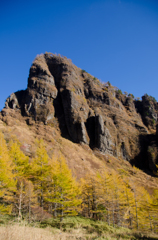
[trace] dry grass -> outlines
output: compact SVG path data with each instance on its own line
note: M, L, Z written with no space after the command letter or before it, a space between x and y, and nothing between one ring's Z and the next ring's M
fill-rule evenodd
M61 230L53 228L49 228L49 227L45 229L33 227L25 226L20 226L19 224L15 224L13 225L1 226L0 229L0 240L62 240L60 239L65 240L78 239L82 240L91 239L97 239L97 235L96 233L88 234L84 233L84 230L82 229L74 229L70 230L67 232L62 232Z
M121 230L117 229L115 233L107 232L104 233L99 236L96 232L88 233L87 233L85 229L81 228L75 229L67 229L66 233L58 229L54 228L47 227L46 229L38 228L34 227L26 226L25 225L21 226L17 223L13 225L0 226L0 240L76 240L74 239L83 240L117 240L115 239L122 240L128 240L149 239L154 240L158 239L156 235L152 234L154 235L147 236L137 233L133 233L127 230L126 232L120 229Z
M24 226L20 226L17 224L13 225L9 225L1 227L0 228L0 240L35 240L39 240L55 239L53 235L50 230L45 229L41 229L30 227Z

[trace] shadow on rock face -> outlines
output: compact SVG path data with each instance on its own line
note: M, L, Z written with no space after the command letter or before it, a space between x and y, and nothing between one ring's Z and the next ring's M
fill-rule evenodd
M156 140L156 136L153 134L150 134L146 135L139 135L139 143L140 151L138 155L133 159L129 162L133 165L139 168L145 172L151 175L154 175L154 172L157 172L158 169L157 169L156 165L158 161L158 157L157 152L158 143Z

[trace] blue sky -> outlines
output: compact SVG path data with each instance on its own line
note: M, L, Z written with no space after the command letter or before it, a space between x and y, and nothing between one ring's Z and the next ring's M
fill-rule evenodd
M27 80L29 73L29 69L36 55L45 52L59 53L71 59L74 64L98 78L103 82L109 81L114 86L116 86L124 92L132 93L136 97L140 97L146 93L154 97L158 100L158 0L70 0L64 1L60 0L56 1L52 0L29 0L25 1L17 0L0 0L0 79L1 83L0 92L0 110L4 107L5 100L11 93L22 89L26 89L27 85Z

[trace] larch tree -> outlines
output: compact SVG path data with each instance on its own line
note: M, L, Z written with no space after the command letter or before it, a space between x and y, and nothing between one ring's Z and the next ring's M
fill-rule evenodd
M84 215L88 217L90 217L96 219L100 218L103 210L100 199L101 195L100 187L101 187L99 180L96 176L91 174L92 175L88 175L83 179L81 179L82 197L82 210Z
M123 188L123 184L119 176L118 175L115 171L111 171L110 173L107 173L106 168L102 173L100 177L100 180L102 192L102 203L105 207L106 211L106 220L108 223L108 224L112 223L114 227L116 223L118 225L122 226L122 212L124 200Z
M9 153L11 160L13 164L13 169L15 176L20 177L18 176L26 178L28 177L30 167L29 162L29 157L28 157L22 152L20 148L20 144L17 140L15 141L11 140L9 144Z
M8 213L10 212L12 207L11 204L11 200L15 187L16 181L14 180L14 176L12 172L12 163L9 157L9 155L7 147L3 134L0 131L0 213Z
M134 218L133 209L135 205L135 203L134 192L133 192L131 187L127 178L125 179L123 179L124 197L123 214L123 219L122 217L123 222L123 226L126 227L130 228L131 230L133 227L133 220Z
M128 196L126 195L127 191L125 184L121 176L119 175L114 171L112 171L112 175L111 176L112 180L113 184L112 182L113 187L111 187L113 190L114 196L113 194L115 209L115 222L118 226L122 226L124 221L124 214L128 207L130 206L127 206L127 200Z
M153 231L157 233L158 233L158 213L157 215L158 211L158 190L156 189L155 188L152 198L153 196L152 202L151 217L153 227Z
M148 192L143 186L137 186L136 191L137 189L138 203L138 210L139 228L142 230L147 230L148 228L148 231L153 231L153 223L152 218L154 207L151 205L153 205L153 201L152 197Z
M16 180L16 188L12 202L14 206L14 213L18 215L18 220L21 220L23 216L23 213L25 213L27 208L25 203L26 197L26 186L28 182L28 178L30 173L30 170L29 157L25 156L25 154L21 151L20 146L20 142L19 144L18 140L14 139L14 142L12 139L9 143L9 152L10 158L12 162L12 166L14 175L14 177Z
M34 187L32 183L32 182L27 180L25 184L25 198L24 200L26 216L28 220L29 224L30 223L33 215L32 212L33 206L37 203L36 196L34 192Z
M71 170L69 169L65 159L61 154L57 159L54 156L51 161L51 172L49 184L47 190L47 201L51 206L51 212L53 213L54 217L60 217L61 221L65 215L76 215L78 212L78 206L79 206L81 202L79 198L78 197L79 193L79 189L78 185L75 180L72 176Z
M42 210L43 212L44 204L44 200L47 187L48 178L49 178L51 172L51 168L49 164L49 157L46 150L45 145L42 139L35 142L37 142L37 146L36 155L33 159L30 165L31 169L30 170L30 175L29 180L31 180L33 182L36 195L37 195L38 201L40 205L41 208L42 206Z
M98 182L99 202L98 206L100 209L100 213L102 217L106 222L107 220L108 225L110 225L110 205L111 201L110 188L111 180L109 175L105 169L100 175L98 172L97 176Z

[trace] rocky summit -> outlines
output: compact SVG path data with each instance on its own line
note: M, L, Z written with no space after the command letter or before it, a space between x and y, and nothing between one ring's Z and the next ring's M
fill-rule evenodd
M27 89L13 93L6 100L4 109L1 112L0 120L8 125L11 124L11 118L18 119L26 122L28 126L35 125L41 123L45 126L54 127L60 131L61 136L75 143L80 143L86 145L94 151L97 149L103 154L108 154L113 156L118 159L123 159L140 168L150 173L157 172L157 139L158 131L156 131L158 104L154 98L145 94L141 100L136 100L132 94L123 93L117 88L112 86L109 82L105 84L101 83L97 78L82 70L74 65L71 60L61 56L49 53L45 53L37 56L32 65L29 73Z

